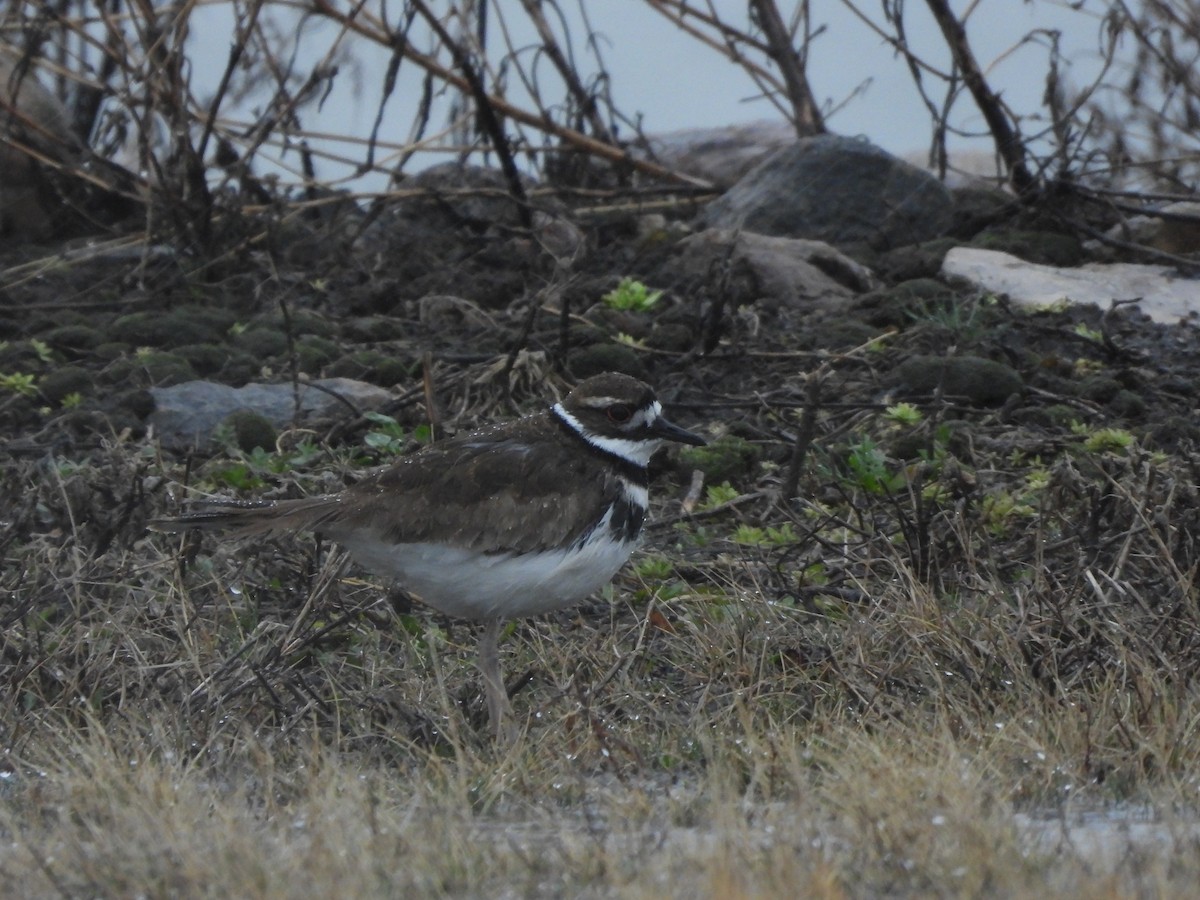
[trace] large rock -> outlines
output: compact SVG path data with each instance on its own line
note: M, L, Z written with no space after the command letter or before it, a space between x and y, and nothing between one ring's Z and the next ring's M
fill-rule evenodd
M653 158L668 168L708 181L718 188L725 189L731 186L768 155L795 142L796 130L790 123L775 121L759 121L748 123L710 128L693 128L647 136L648 149Z
M769 235L820 240L839 245L865 244L881 250L938 237L951 223L952 205L949 191L932 175L896 158L865 140L823 135L797 141L767 157L703 212L703 219L710 227L739 228Z
M1091 304L1106 308L1114 301L1138 300L1139 307L1153 320L1165 323L1175 323L1184 318L1200 314L1200 280L1181 276L1169 266L1091 263L1077 268L1068 268L1039 265L1002 252L963 247L951 249L943 261L942 273L945 277L963 280L985 291L1006 296L1016 305L1038 307L1062 303Z
M20 66L20 59L0 48L0 237L12 237L21 240L36 240L46 237L54 230L54 220L60 200L45 179L43 168L36 159L37 154L58 162L70 162L77 150L77 142L70 128L69 115L60 100L38 80L34 66ZM22 150L19 146L32 147L33 154Z
M193 381L167 387L149 389L156 407L146 421L152 426L162 445L170 449L183 450L208 447L215 430L235 412L249 411L258 414L275 427L284 427L292 423L353 415L355 411L375 409L392 399L389 392L377 386L345 378L330 378L300 383L298 396L292 384L249 384L239 388L206 381Z

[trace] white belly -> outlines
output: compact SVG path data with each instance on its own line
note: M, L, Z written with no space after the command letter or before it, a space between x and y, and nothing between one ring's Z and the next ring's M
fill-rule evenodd
M628 559L637 541L613 541L606 522L602 522L584 545L571 551L557 550L519 555L510 553L481 555L459 548L430 543L394 545L368 539L357 539L346 547L360 564L378 574L389 576L442 613L468 619L511 618L534 615L574 605L608 582Z

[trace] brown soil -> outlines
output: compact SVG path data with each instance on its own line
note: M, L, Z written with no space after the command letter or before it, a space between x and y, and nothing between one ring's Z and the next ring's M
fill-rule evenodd
M264 453L231 441L195 456L164 454L144 427L149 387L202 378L238 383L337 374L395 388L396 401L385 411L411 434L435 416L438 430L456 430L541 405L575 378L616 367L654 383L675 419L714 438L706 451L673 452L659 465L648 548L668 560L667 577L625 573L617 590L663 599L656 589L749 593L808 615L814 625L775 636L781 665L822 666L837 652L821 628L874 596L880 559L901 560L916 580L955 602L1037 602L1053 612L1013 623L1029 678L1060 686L1102 668L1118 650L1090 621L1096 610L1087 573L1103 569L1138 592L1122 600L1125 627L1167 655L1181 680L1200 676L1200 630L1188 589L1197 562L1197 344L1195 326L1162 327L1129 308L1024 312L914 277L836 308L792 308L717 265L685 282L664 280L673 245L666 232L640 237L632 220L594 228L588 253L565 272L519 226L381 217L351 246L361 220L352 216L240 225L246 237L206 264L177 249L87 260L59 255L62 248L4 247L0 372L10 380L0 394L3 659L15 691L49 698L80 690L104 704L195 696L193 675L95 673L78 647L55 664L68 675L47 677L36 622L122 620L126 594L136 595L149 658L174 654L160 583L143 574L179 552L169 540L146 535L147 518L179 509L187 486L253 496L332 490L415 443L364 441L379 423L355 414L282 434ZM395 626L373 587L340 597L321 594L300 629L302 653L261 662L275 688L219 681L205 689L253 716L293 720L311 695L323 706L331 693L311 651L343 647L362 629L391 633ZM178 563L192 603L220 626L228 620L214 604L231 581L258 586L253 616L289 627L320 578L322 559L305 541L288 540L268 554L188 543ZM837 696L862 704L864 685L902 700L927 694L919 680L841 671ZM598 299L629 275L665 293L651 312L613 312ZM679 505L698 469L707 488L729 483L686 514ZM1003 684L1015 659L972 674L980 691ZM415 705L381 711L429 735L430 723ZM603 626L610 608L600 601L583 607L583 620ZM216 638L215 659L233 658L240 642ZM779 494L791 469L797 481L796 501ZM554 620L565 630L581 620L572 611ZM18 389L25 374L37 390Z

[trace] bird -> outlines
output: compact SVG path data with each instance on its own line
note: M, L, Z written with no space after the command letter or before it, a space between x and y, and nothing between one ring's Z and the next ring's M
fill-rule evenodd
M518 734L499 665L498 640L503 622L574 606L614 577L638 544L647 513L650 457L667 441L700 447L706 439L667 420L651 386L629 375L609 372L584 379L560 401L533 415L494 424L429 445L335 494L274 501L208 501L174 517L150 522L155 531L224 530L237 537L276 532L312 532L339 543L362 568L392 580L438 612L483 623L477 654L492 733L497 742L512 742Z

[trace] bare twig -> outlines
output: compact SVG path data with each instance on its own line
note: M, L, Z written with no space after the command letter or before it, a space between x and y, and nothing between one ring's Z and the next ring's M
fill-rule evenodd
M1005 163L1013 186L1020 194L1029 194L1037 188L1036 181L1029 172L1025 159L1025 149L1020 135L999 97L987 83L971 49L962 23L951 10L947 0L925 0L942 31L956 64L962 73L964 82L988 124L998 152Z
M751 6L767 40L770 56L777 64L783 77L793 112L792 122L799 137L807 137L825 132L823 119L808 82L803 61L793 45L792 38L784 24L774 0L751 0Z
M781 486L781 495L784 500L789 500L797 495L800 476L807 453L815 437L817 416L821 403L821 389L832 370L828 363L823 363L814 370L804 376L805 390L805 402L788 465Z

